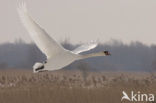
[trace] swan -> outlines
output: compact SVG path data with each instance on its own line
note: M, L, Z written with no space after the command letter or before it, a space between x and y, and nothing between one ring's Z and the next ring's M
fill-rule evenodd
M51 37L48 34L39 24L35 22L31 16L29 14L25 3L21 3L18 7L17 10L21 21L24 26L30 35L31 39L34 41L37 46L41 51L43 53L46 55L46 61L42 63L40 63L38 62L33 65L33 72L35 73L45 71L52 71L61 69L66 66L77 60L93 57L100 56L106 56L111 54L107 51L104 51L96 53L92 53L84 55L83 55L79 53L84 52L92 49L96 47L97 45L97 43L95 42L91 42L80 46L72 51L67 50L64 48Z

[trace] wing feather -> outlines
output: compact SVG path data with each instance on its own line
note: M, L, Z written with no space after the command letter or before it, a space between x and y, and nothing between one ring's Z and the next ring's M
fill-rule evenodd
M27 10L26 5L27 4L23 3L17 8L18 12L18 13L23 24L29 33L31 37L40 50L48 57L46 58L50 58L63 50L65 50L62 46L58 44L55 40L48 35L45 30L38 25L31 17L28 13Z
M82 52L83 52L93 49L97 46L97 43L95 42L92 42L85 44L78 47L72 51L73 53L78 54Z

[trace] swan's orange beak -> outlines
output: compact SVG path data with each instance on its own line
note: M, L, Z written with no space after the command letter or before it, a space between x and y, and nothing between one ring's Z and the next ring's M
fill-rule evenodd
M109 55L111 55L109 51L104 51L104 54L108 56Z

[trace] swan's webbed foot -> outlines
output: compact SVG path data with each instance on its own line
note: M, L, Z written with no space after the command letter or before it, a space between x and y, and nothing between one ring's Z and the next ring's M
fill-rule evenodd
M44 69L44 65L42 65L42 66L35 69L36 72Z
M33 66L34 72L34 73L47 71L48 70L44 70L45 66L43 65L47 63L47 60L42 63L37 63Z

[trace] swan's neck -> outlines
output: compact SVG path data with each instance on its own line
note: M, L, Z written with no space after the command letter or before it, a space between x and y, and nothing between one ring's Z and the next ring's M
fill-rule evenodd
M106 56L107 55L103 52L97 52L99 53L94 53L83 55L82 54L82 59L84 59L92 57L102 56Z

